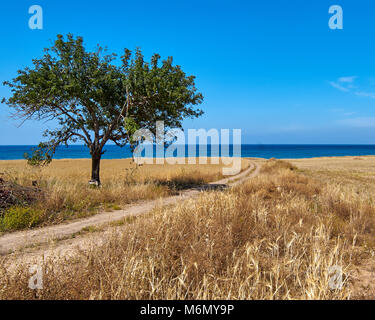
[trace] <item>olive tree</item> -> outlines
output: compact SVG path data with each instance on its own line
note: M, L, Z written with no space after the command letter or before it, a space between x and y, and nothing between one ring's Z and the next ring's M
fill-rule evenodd
M32 60L33 66L18 71L17 77L3 83L11 89L10 97L1 101L12 107L15 115L24 120L54 120L57 124L56 128L44 132L46 140L43 145L48 145L50 153L55 151L57 146L81 141L89 148L92 159L92 168L91 181L100 185L100 163L106 143L110 141L119 146L124 146L131 141L131 136L137 128L145 128L154 132L156 120L163 120L166 128L181 127L183 119L199 117L203 112L195 107L202 102L203 96L195 87L195 77L186 75L178 65L173 65L172 56L161 62L159 54L152 55L150 62L146 62L142 53L138 48L133 52L126 48L119 60L116 54L107 54L106 50L98 45L93 51L85 50L83 39L69 34L65 36L59 34L52 47L45 49L42 58Z

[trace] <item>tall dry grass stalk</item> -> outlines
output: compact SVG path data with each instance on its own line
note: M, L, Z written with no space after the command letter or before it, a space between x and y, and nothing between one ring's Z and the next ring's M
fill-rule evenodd
M361 262L363 252L361 248L370 241L375 230L373 205L361 203L354 194L346 195L347 190L334 188L299 173L292 167L282 162L272 161L265 164L261 175L233 189L222 192L213 191L203 193L200 198L182 203L172 208L155 210L151 216L137 219L123 226L106 239L104 245L96 246L85 252L78 252L75 256L64 261L46 261L44 265L44 289L35 292L27 287L29 276L27 266L20 266L16 272L11 274L2 268L0 278L0 298L5 299L236 299L346 299L354 296L350 288L352 267ZM329 272L331 267L339 267L342 271L342 288L333 289L330 285L331 276Z

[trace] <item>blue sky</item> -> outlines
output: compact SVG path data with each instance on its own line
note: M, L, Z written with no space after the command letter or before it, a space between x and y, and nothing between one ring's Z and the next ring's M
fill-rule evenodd
M305 0L231 1L183 0L175 1L80 0L71 1L37 0L29 1L19 0L2 2L0 25L1 44L0 59L0 81L9 80L15 76L18 69L31 65L31 60L42 55L43 48L49 46L58 33L71 33L84 37L87 48L93 49L98 42L112 52L121 53L125 47L133 49L139 45L148 58L154 51L160 53L162 57L173 56L175 63L181 65L184 71L197 77L197 86L205 97L202 107L206 114L200 119L184 121L185 128L241 128L243 143L342 143L375 144L375 1L329 0L309 1ZM19 121L12 120L7 105L0 105L0 144L35 144L42 140L42 132L49 124L28 122L18 128ZM28 8L35 4L42 6L44 13L44 30L32 30L28 28ZM344 30L331 30L328 26L329 15L328 8L335 4L341 5L344 12ZM0 97L8 96L10 90L0 85Z

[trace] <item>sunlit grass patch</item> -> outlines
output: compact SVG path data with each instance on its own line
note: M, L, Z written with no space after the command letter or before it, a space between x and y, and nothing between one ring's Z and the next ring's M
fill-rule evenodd
M33 211L43 208L43 215L32 223L8 224L4 230L8 231L42 225L59 223L65 220L90 216L104 210L112 211L119 210L126 205L141 200L149 200L176 194L180 190L220 179L223 177L222 172L223 164L212 164L200 165L198 160L196 165L179 165L157 164L137 166L129 159L113 160L102 160L102 188L93 188L88 185L90 174L90 159L78 159L76 160L54 160L51 165L42 169L38 168L30 168L24 160L0 161L0 176L9 181L20 190L40 190L41 197L36 202L24 201L19 197L20 201L12 203ZM249 165L246 159L242 160L244 169ZM0 208L0 213L5 209ZM33 183L37 187L31 187Z

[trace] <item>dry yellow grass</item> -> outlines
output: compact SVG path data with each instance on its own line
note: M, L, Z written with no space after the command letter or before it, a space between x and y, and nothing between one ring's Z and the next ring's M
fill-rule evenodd
M328 203L330 203L331 209L335 211L338 215L336 222L337 233L345 232L345 227L347 224L342 220L355 220L355 215L362 215L364 219L374 219L373 214L375 187L375 156L362 156L360 157L334 157L291 160L290 162L296 166L306 175L312 177L321 181L324 194ZM362 245L367 245L373 248L375 244L375 238L373 234L364 237L362 232L358 233L357 241L363 242ZM356 228L366 228L367 224L363 223Z
M216 180L222 178L222 171L223 165L212 164L202 165L167 165L144 165L136 167L130 159L114 160L102 160L101 173L103 186L99 189L90 188L88 182L90 175L91 161L87 159L70 160L54 160L49 167L41 169L31 169L24 160L6 161L0 161L0 172L5 180L11 180L24 186L31 186L32 181L37 181L44 195L38 202L32 205L36 212L37 219L33 226L46 224L57 223L66 219L87 216L102 210L118 209L122 206L138 200L154 199L175 193L179 189L187 188L193 185L197 185ZM18 211L12 215L22 216L26 213ZM243 169L248 166L248 161L243 159ZM9 228L16 228L18 224L11 224ZM20 228L25 227L25 223L20 223Z
M361 172L366 173L375 174L375 156L348 156L344 157L322 157L318 158L298 159L293 159L285 160L297 166L301 169L307 169L317 171L323 171L325 170L334 171L357 172Z
M191 200L172 208L155 210L150 216L133 220L123 226L100 246L96 246L88 252L79 252L72 258L51 263L47 260L44 265L44 289L36 292L27 287L29 276L26 266L20 266L15 274L8 274L5 268L0 271L0 298L8 299L326 299L369 298L375 292L368 292L359 287L355 272L374 252L374 245L371 241L375 232L375 207L372 202L364 201L366 194L352 192L349 185L340 185L321 174L316 178L311 177L311 171L302 172L283 162L269 161L264 166L261 175L231 190L206 192L198 200ZM339 267L342 271L342 288L331 288L329 271L331 267Z
M362 156L360 157L328 157L307 159L288 160L293 164L306 173L326 181L336 181L342 184L346 184L358 187L361 183L365 183L367 187L374 188L375 176L375 156Z

